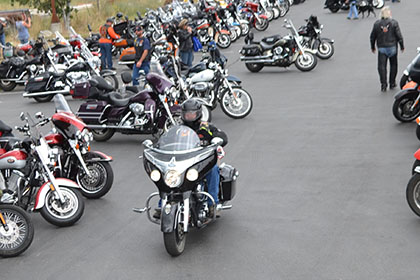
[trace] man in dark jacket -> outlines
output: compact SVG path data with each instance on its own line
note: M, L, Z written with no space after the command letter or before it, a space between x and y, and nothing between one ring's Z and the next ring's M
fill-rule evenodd
M187 19L183 19L180 23L179 25L179 29L178 33L180 45L179 48L180 57L182 62L189 67L193 66L192 65L193 57L193 51L192 32L192 28L188 25L188 21Z
M399 42L402 53L404 50L403 38L397 21L391 18L391 11L388 5L381 10L381 19L376 21L374 25L370 36L371 48L372 52L376 53L375 42L376 42L378 49L378 69L381 85L381 91L386 91L387 87L387 61L389 58L390 64L390 75L389 79L390 89L396 88L396 78L398 66L397 55L398 51L397 46Z

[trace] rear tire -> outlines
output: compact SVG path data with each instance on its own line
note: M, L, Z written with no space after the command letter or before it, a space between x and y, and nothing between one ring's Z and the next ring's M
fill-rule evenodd
M18 85L14 82L6 82L2 80L0 80L0 88L3 90L9 92L7 91L11 91Z
M44 206L41 210L41 215L50 223L57 226L61 227L65 227L70 226L74 224L80 219L83 214L84 210L84 201L79 191L75 190L65 187L60 187L61 190L66 201L64 205L61 205L60 201L55 198L55 193L51 190L47 193Z
M2 204L4 205L0 205L0 211L5 219L7 224L9 228L7 232L1 224L0 227L0 257L14 257L19 255L28 249L31 244L33 240L34 234L34 228L31 220L29 216L23 209L13 205Z
M218 46L223 49L228 48L231 44L231 39L229 35L224 33L220 33L217 40L217 46Z
M245 63L246 68L251 72L255 72L253 73L259 72L262 68L263 70L264 65L261 63Z
M106 128L101 130L97 129L91 129L92 134L94 139L99 142L107 141L108 140L114 135L115 131L114 129L106 129Z
M186 234L188 233L183 232L183 226L180 222L171 233L163 233L164 240L164 244L167 251L171 256L178 256L182 254L185 248L186 238Z

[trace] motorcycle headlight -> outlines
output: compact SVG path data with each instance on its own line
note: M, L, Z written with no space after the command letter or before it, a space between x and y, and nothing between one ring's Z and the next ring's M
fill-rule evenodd
M175 188L179 185L181 181L181 177L179 173L175 170L169 170L165 175L165 181L166 185L167 185L171 188Z
M161 173L157 170L153 170L150 174L150 177L152 181L157 182L159 181L161 177Z
M199 174L197 170L193 168L192 168L188 170L186 176L187 180L191 181L192 182L198 179L198 176Z

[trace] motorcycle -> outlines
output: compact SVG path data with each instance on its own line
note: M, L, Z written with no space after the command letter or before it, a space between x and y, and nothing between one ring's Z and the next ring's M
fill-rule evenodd
M400 89L403 89L406 84L412 81L411 80L409 73L409 69L413 66L411 65L420 59L420 47L418 47L416 51L417 51L417 55L416 56L403 72L403 74L400 80Z
M392 109L393 114L395 118L401 122L410 122L416 119L420 114L420 107L419 103L420 99L420 90L419 86L420 82L420 54L418 54L406 69L407 76L407 80L410 79L412 80L404 86L402 90L397 93L394 97L394 101Z
M409 205L412 210L416 215L420 216L420 187L419 189L420 183L420 149L415 152L414 156L416 160L415 161L412 168L412 176L408 183L406 190L406 198Z
M42 121L39 123L35 123L28 114L21 113L21 119L26 123L21 127L17 127L17 130L24 133L27 137L23 140L15 139L12 150L6 152L0 156L0 188L4 192L0 202L7 204L12 204L20 207L27 211L39 211L45 220L54 225L59 226L70 226L77 222L83 214L84 210L84 201L79 191L80 188L78 184L68 179L62 178L56 178L53 173L53 169L56 167L59 156L57 149L52 149L48 146L47 141L39 131L39 127L43 125ZM36 113L37 119L40 114Z
M345 10L349 10L349 5L346 0L326 0L324 5L324 9L328 9L333 13L337 13L340 9Z
M174 125L179 121L180 109L179 105L174 104L173 97L177 95L176 90L173 83L164 76L154 73L149 73L146 77L146 81L150 86L139 92L136 91L132 96L125 98L108 86L104 80L99 77L95 77L90 80L90 96L96 100L90 100L80 105L77 115L86 123L96 141L105 141L111 138L116 131L125 134L154 134L159 133L163 130L167 130L169 126ZM125 83L132 81L129 79Z
M318 20L316 16L311 15L306 21L307 23L306 25L299 28L298 34L304 38L302 44L303 46L317 51L316 55L321 59L327 59L331 57L334 53L334 40L326 38L322 38L321 33L324 25L319 24Z
M152 194L147 198L145 208L132 208L135 213L147 213L148 218L152 223L160 224L164 239L165 248L170 255L177 256L184 252L188 232L190 227L201 228L216 220L216 211L210 217L207 199L211 200L214 206L214 199L207 191L205 176L213 167L217 163L219 146L222 142L220 138L216 137L209 146L201 147L198 135L190 128L182 125L172 127L169 131L161 136L157 143L153 146L151 140L146 140L142 143L145 147L143 154L143 162L145 170L157 187L159 191ZM221 164L220 169L219 201L221 205L220 209L224 210L233 207L227 203L233 199L236 191L236 180L240 173L234 168L226 164ZM160 196L162 202L162 208L160 220L153 218L150 213L151 208L150 204L151 198Z
M258 72L265 66L287 67L294 63L299 70L304 71L311 71L317 64L317 59L315 55L317 51L302 46L300 37L291 21L286 19L285 22L285 27L291 31L289 35L282 37L278 35L263 38L260 42L253 41L253 34L251 33L248 35L245 41L246 45L242 47L240 53L243 55L239 58L246 63L244 64L250 72Z
M207 9L205 18L199 20L195 22L195 29L197 33L197 37L200 41L203 46L208 44L211 41L215 41L217 45L221 48L228 48L231 44L230 32L222 28L220 24L220 20L218 17L214 7L207 8Z
M269 25L269 21L266 15L264 14L260 14L258 10L259 9L259 5L260 4L247 1L244 5L241 10L241 13L245 15L245 19L249 22L249 24L259 31L263 31L267 29Z
M34 226L28 214L22 209L16 206L7 204L0 204L0 257L14 257L20 255L29 248L33 240L34 234ZM0 190L0 201L3 193Z

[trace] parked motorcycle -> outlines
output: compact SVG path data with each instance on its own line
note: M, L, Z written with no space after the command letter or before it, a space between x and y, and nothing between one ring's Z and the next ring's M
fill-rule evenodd
M321 34L323 27L318 21L316 16L311 15L308 19L306 19L307 24L299 28L298 33L303 39L302 46L312 49L317 51L316 55L321 59L327 59L331 57L334 53L334 40L326 38L322 38Z
M96 100L90 100L82 104L79 109L77 114L87 125L91 130L94 139L98 141L105 141L111 138L116 131L125 134L156 134L172 125L175 125L179 118L180 106L175 104L172 100L177 94L173 83L165 77L154 73L149 73L146 77L146 81L151 86L126 98L125 98L111 88L104 80L99 77L95 77L90 80L90 98L96 98Z
M0 155L0 187L3 191L3 195L1 199L2 203L17 205L27 211L40 211L41 214L48 222L57 226L70 226L77 222L83 214L84 208L84 201L81 195L78 191L80 188L78 184L68 179L60 178L56 178L53 174L53 170L57 163L59 156L57 149L52 149L48 146L47 141L39 131L39 126L41 126L43 121L35 123L29 115L22 113L20 118L25 122L24 126L16 128L28 137L23 140L15 139L12 150ZM13 139L9 139L10 146Z
M412 172L412 176L408 183L406 190L406 198L409 205L412 210L416 215L420 216L420 150L419 148L414 155L415 159L416 159L413 165Z
M259 8L259 4L257 3L246 1L244 5L241 10L241 13L245 15L245 19L249 22L249 24L259 31L263 31L267 29L269 25L269 21L267 16L264 14L260 14L258 10Z
M260 42L253 41L253 35L251 32L246 39L246 45L242 47L240 59L245 62L245 65L250 72L258 72L265 66L287 67L294 63L300 71L311 71L317 64L317 59L315 55L317 51L306 47L302 46L299 35L291 21L286 19L285 22L285 27L290 30L291 34L283 37L279 35L272 36L263 38Z
M406 69L407 76L407 80L412 80L404 86L402 90L397 93L394 98L393 108L392 109L394 117L401 122L410 122L416 119L420 114L420 107L419 103L420 99L420 91L419 87L420 81L420 55L419 53Z
M34 234L34 226L28 214L22 209L16 206L8 204L0 204L0 257L14 257L20 255L29 248L33 240ZM0 202L3 194L0 189Z
M333 13L337 13L340 9L345 10L349 10L349 5L347 0L326 0L324 5L324 9L328 9Z
M145 170L160 191L153 193L147 198L145 209L136 208L132 210L139 213L146 212L149 220L154 223L160 224L164 239L165 248L170 255L175 256L182 254L185 248L187 235L190 227L202 228L216 219L216 211L214 211L213 216L209 216L208 198L214 203L214 199L207 191L205 176L217 162L218 156L217 152L222 141L216 137L209 146L201 147L198 135L191 128L184 126L173 126L167 133L163 134L154 146L150 140L144 141L143 161ZM221 210L229 209L233 206L227 204L234 197L236 190L236 180L239 175L238 171L231 166L222 163L220 167L220 182L219 201L222 205ZM151 208L150 204L151 198L160 196L162 200L162 209L160 219L154 219L150 213Z

